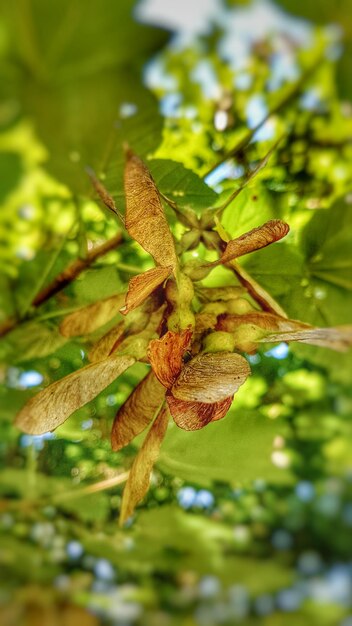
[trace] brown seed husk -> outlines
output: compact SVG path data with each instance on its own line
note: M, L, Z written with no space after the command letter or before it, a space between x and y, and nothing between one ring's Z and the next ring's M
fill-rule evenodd
M129 355L118 355L114 354L106 359L89 365L77 371L50 385L28 401L17 415L16 426L21 430L29 434L40 434L54 430L59 426L76 410L90 401L134 363L136 359Z
M287 235L290 229L288 224L280 220L270 220L263 225L254 229L233 240L229 241L221 258L216 264L223 264L234 259L265 247L275 242L280 240Z
M167 388L171 387L175 381L181 370L183 363L182 357L189 346L191 342L192 334L192 330L189 328L177 333L178 332L169 331L159 339L151 341L148 350L148 357L156 376L162 385Z
M288 331L286 332L272 333L259 340L262 342L288 342L293 341L332 349L336 351L347 352L352 345L352 325L345 325L345 326L326 328L308 328L304 330L298 330L294 332Z
M179 376L173 386L171 390L173 396L178 399L190 402L197 402L209 404L223 400L234 394L250 375L250 368L245 358L238 354L226 352L208 353L197 355L183 367Z
M69 337L82 336L93 332L114 318L118 314L120 309L124 302L125 294L121 293L81 308L65 317L61 323L59 329L61 334L65 337Z
M111 329L98 340L93 346L88 354L88 359L91 363L99 361L109 356L113 349L117 347L118 343L122 341L125 335L124 333L125 329L125 324L126 323L122 322Z
M158 190L150 173L143 161L127 147L126 152L126 162L124 174L124 182L126 201L125 226L131 237L137 241L145 250L151 254L158 266L175 268L177 264L177 259L173 237L169 228L163 209Z
M129 282L128 291L126 295L125 306L121 309L121 313L125 315L139 306L165 281L172 271L172 267L156 267L134 277Z
M216 329L228 332L232 332L242 325L247 324L253 325L265 330L269 330L292 331L305 328L311 328L309 325L297 320L291 320L266 312L254 311L243 315L229 314L221 314L218 318Z
M233 395L221 401L210 404L180 400L174 397L171 392L168 392L166 397L170 412L175 422L179 428L190 431L202 429L209 423L223 418L227 414L233 399Z
M113 451L118 451L129 443L151 423L165 396L165 389L157 379L151 370L134 390L120 409L117 414L114 421L111 434L111 442Z
M154 465L158 458L161 444L165 436L169 419L169 410L165 405L160 411L149 431L139 452L132 465L130 472L123 494L120 515L120 525L123 525L133 513L136 506L143 498L148 490L150 482L150 476Z

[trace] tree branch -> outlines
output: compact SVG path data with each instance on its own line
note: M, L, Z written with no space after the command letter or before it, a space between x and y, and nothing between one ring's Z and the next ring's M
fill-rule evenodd
M68 265L66 269L62 272L50 283L46 286L36 295L31 303L31 308L37 308L66 287L77 278L80 274L94 263L98 259L114 249L123 241L123 234L118 232L115 236L88 252L87 256L83 259L77 259ZM10 317L0 324L0 337L5 336L22 322L31 317L28 314L23 317Z

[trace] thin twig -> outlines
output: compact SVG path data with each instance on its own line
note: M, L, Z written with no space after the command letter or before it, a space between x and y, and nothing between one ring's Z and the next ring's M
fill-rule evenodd
M82 489L73 489L62 493L56 494L52 496L52 502L59 502L65 500L73 499L112 488L123 483L127 480L129 475L129 471L118 474L119 475L92 484L81 488Z
M54 296L66 287L77 278L80 274L94 263L98 259L114 249L123 241L123 234L118 232L115 236L88 252L87 256L83 259L77 259L68 265L68 267L62 272L50 283L39 292L31 302L31 308L36 308ZM21 323L30 318L29 314L23 317L12 317L5 320L0 326L0 337L6 335Z
M270 149L266 155L261 159L254 169L249 171L237 189L229 195L229 196L221 206L217 207L215 211L215 215L220 218L223 212L241 192L248 185L251 180L256 177L259 172L266 166L270 158L275 151L279 144L287 135L285 134L280 137Z
M110 489L123 483L128 479L129 471L118 474L118 475L111 478L103 480L81 488L76 488L56 494L41 497L37 499L28 499L16 500L4 499L0 501L0 511L24 509L35 507L47 506L47 503L60 505L60 503L65 501L79 498L94 493Z

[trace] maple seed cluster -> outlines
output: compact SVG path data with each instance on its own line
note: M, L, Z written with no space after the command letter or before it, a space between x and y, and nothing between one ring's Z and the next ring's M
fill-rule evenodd
M207 209L200 221L190 209L182 211L166 198L188 229L180 241L176 243L167 222L159 193L150 173L139 157L126 146L126 162L124 176L126 203L124 225L128 233L154 259L155 267L132 278L125 293L116 295L78 310L66 317L61 324L60 331L65 337L88 336L115 318L120 310L120 319L92 345L88 355L89 365L50 385L31 399L18 414L16 423L25 433L36 434L54 430L77 409L91 400L137 361L147 362L152 367L118 411L113 424L111 438L112 448L117 451L124 447L149 426L149 431L132 465L123 495L120 516L121 524L127 520L148 490L151 472L155 463L171 416L178 427L187 430L196 430L225 417L239 388L251 374L248 361L241 353L254 353L263 342L297 341L344 351L352 344L352 329L348 326L336 328L316 328L297 320L290 320L279 305L237 262L237 258L275 243L287 235L290 226L280 220L272 220L231 241L222 228L215 232L214 210ZM196 229L198 240L220 252L217 261L184 264L176 251L194 246ZM205 287L201 282L218 264L228 268L234 276L235 285L213 288ZM113 199L100 183L93 178L97 193L108 208L117 212Z

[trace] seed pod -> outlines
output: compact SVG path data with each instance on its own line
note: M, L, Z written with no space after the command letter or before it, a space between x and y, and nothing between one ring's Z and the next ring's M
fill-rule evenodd
M197 260L195 260L186 264L183 269L184 273L190 278L195 281L203 280L210 272L212 270L212 266L205 266Z
M190 327L193 328L195 324L195 317L192 311L187 307L177 307L171 314L168 318L168 329L177 332Z
M190 303L194 295L194 289L192 281L186 274L180 273L178 277L178 294L179 292L178 300L181 305L183 304Z
M233 335L230 333L219 331L208 334L203 341L203 352L206 353L232 352L233 352L235 345L235 341Z
M151 254L157 264L163 267L177 267L177 260L173 237L169 228L155 183L148 169L141 159L126 145L126 162L124 174L124 181L126 200L125 226L131 237L137 241L145 250Z
M182 251L192 250L198 246L200 241L200 233L198 229L193 229L184 233L181 238L180 243L180 247Z
M210 313L215 315L217 316L227 312L228 310L228 302L225 302L220 301L216 302L210 302L204 305L203 309L202 307L202 312L206 313Z
M263 330L253 324L242 324L232 333L235 349L245 353L250 354L257 351L258 342L263 336Z
M230 300L227 303L227 312L231 314L242 315L250 312L254 310L252 305L251 305L249 301L244 298L238 298Z
M193 402L208 403L212 403L220 401L233 395L248 377L250 373L250 369L246 360L238 354L226 352L223 352L214 354L210 353L197 355L183 367L179 376L173 386L171 390L173 396L178 399Z
M222 241L219 235L216 231L204 231L202 234L202 240L206 248L210 250L218 250L222 242Z

